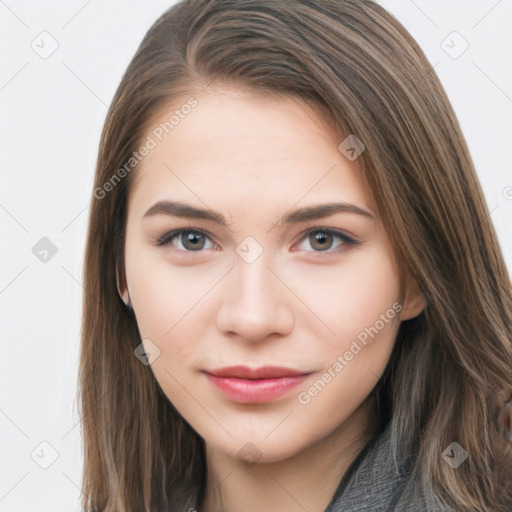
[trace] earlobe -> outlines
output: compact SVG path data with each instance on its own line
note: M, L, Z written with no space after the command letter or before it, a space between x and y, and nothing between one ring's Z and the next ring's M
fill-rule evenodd
M420 315L426 306L426 298L415 280L413 280L408 287L403 303L403 307L399 317L401 321L412 319Z
M116 266L116 282L118 293L123 301L127 306L128 306L132 305L130 303L129 294L126 286L122 286L120 282L118 269Z

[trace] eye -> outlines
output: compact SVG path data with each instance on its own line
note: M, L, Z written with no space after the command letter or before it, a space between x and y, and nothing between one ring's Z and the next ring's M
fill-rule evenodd
M183 229L179 230L176 230L166 234L157 241L155 245L162 246L171 243L180 250L188 252L197 252L207 248L217 248L218 246L214 243L211 240L207 234L201 231L188 229ZM213 247L207 247L206 240L211 242Z
M340 231L326 228L315 228L314 230L310 230L302 240L309 242L310 246L315 250L306 252L336 252L333 250L333 244L335 249L344 245L354 246L359 244L359 242L351 237ZM338 244L334 246L336 238L339 240Z
M170 243L180 250L186 252L201 252L202 249L207 249L212 248L217 249L220 247L212 241L208 234L200 230L190 229L180 229L167 233L156 241L156 246L163 246ZM334 252L339 247L345 245L354 246L361 243L343 232L327 228L316 228L306 233L301 240L308 241L313 249L313 251L306 250L306 252ZM338 243L334 244L336 239L338 239ZM305 250L300 247L299 250ZM210 241L210 246L207 245Z

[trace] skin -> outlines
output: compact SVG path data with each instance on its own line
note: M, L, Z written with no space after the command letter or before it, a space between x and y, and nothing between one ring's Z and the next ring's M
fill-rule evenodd
M400 322L417 316L425 306L424 297L412 282L402 289L400 275L389 241L361 175L357 159L351 162L337 148L343 139L306 104L290 98L258 97L241 91L220 88L194 95L199 104L140 162L129 198L125 256L127 288L119 288L120 294L133 305L142 339L149 352L156 345L161 352L151 364L152 371L170 401L205 441L208 466L207 493L201 511L322 511L328 505L344 473L376 428L375 409L370 393L386 367ZM259 367L273 364L311 373L301 385L270 403L242 404L231 401L209 381L203 371L234 365ZM345 354L360 333L377 322L396 302L403 308L350 360L307 404L299 402L299 392L305 392ZM294 225L279 225L279 220L292 209L331 202L349 202L372 213L374 218L344 212ZM223 213L230 227L222 227L208 220L182 218L161 214L144 217L145 212L155 203L166 198ZM161 247L154 244L158 239L174 229L194 229L206 233L203 247L194 252L179 236ZM342 231L361 243L349 246L334 234L321 249L313 237L324 228ZM250 264L235 251L249 235L264 251ZM161 111L154 121L154 126L165 120L186 98ZM245 460L250 453L255 464Z

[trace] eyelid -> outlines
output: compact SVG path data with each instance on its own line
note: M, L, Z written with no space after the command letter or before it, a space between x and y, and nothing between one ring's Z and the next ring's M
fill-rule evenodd
M155 245L160 246L164 246L171 242L175 238L183 232L191 232L198 233L203 235L216 245L219 245L214 239L213 235L206 230L198 228L185 226L167 232L155 241ZM203 251L180 251L183 252L205 252Z
M361 244L361 242L344 231L339 229L322 226L316 226L309 228L304 233L303 232L294 244L295 245L306 239L311 233L318 232L328 233L329 234L340 239L343 242L334 249L328 249L324 251L304 251L309 253L321 255L330 255L338 253L343 246L356 247Z

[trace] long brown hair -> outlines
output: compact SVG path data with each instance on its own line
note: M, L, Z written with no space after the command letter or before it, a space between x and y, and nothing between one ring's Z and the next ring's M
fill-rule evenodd
M428 305L418 317L401 324L387 369L374 390L379 406L379 421L391 424L394 450L406 445L419 453L414 469L427 492L434 493L456 511L510 510L512 489L505 476L512 468L512 448L497 429L496 417L512 389L512 308L510 279L463 134L442 85L418 44L395 18L372 0L185 0L168 9L149 30L124 74L107 116L100 143L90 215L84 269L84 293L79 392L84 444L83 508L88 511L160 511L199 508L203 498L206 469L204 442L177 412L159 387L150 369L134 357L134 350L141 342L135 316L119 298L116 277L124 284L124 241L128 194L137 170L132 155L139 148L155 115L179 97L196 95L204 86L228 85L263 94L295 96L315 106L337 129L341 140L354 133L366 146L358 161L404 272L414 277L425 296ZM442 459L442 452L455 441L468 453L468 459L455 470Z

